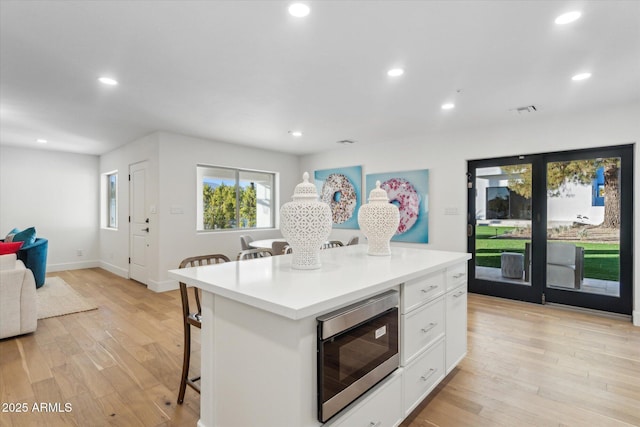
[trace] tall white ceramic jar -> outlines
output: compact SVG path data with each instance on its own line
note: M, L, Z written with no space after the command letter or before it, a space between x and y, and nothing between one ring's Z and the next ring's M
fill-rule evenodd
M306 171L303 175L303 182L296 186L291 202L285 203L280 210L280 224L281 232L292 249L292 268L305 270L321 268L320 253L320 248L327 240L331 232L332 226L331 209L327 203L319 201L315 185L309 182L309 175Z
M376 188L370 192L369 203L362 205L359 210L358 215L358 222L360 228L367 238L368 244L368 254L378 256L387 256L391 255L390 241L398 228L400 219L398 207L390 203L386 191L380 188L380 181L376 181Z

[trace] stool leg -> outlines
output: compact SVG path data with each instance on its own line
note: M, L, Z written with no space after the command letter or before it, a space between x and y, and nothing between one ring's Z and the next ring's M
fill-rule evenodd
M189 372L190 359L191 351L190 347L191 341L190 326L185 320L184 329L184 346L183 365L180 388L177 403L182 404L183 403Z

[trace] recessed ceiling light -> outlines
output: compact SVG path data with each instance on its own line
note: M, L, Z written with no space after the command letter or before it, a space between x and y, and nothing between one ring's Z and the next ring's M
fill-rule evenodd
M307 16L310 12L310 8L306 4L300 3L294 3L289 6L288 10L289 14L295 17L303 17Z
M455 108L455 105L452 103L446 103L441 106L441 109L445 110L449 110Z
M302 132L298 131L289 131L289 135L290 134L295 137L299 137L302 136Z
M591 77L591 73L587 72L583 73L577 74L572 77L572 80L577 81L583 80L587 79Z
M581 12L577 11L573 11L561 15L556 18L554 22L559 25L562 25L570 23L575 21L580 18L581 14Z
M110 85L113 86L118 85L118 82L114 79L107 77L101 77L97 80L102 83L106 85Z
M396 77L400 76L404 74L404 70L401 68L393 68L395 69L391 69L387 72L388 76L392 77Z
M35 141L42 144L46 144L47 142L47 140L45 139L38 139Z

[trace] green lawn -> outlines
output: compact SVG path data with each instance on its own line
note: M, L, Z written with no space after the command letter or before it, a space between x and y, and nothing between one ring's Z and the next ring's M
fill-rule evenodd
M515 228L509 227L476 226L476 265L481 266L500 268L500 253L505 252L511 252L524 253L526 240L512 239L500 239L495 237ZM619 281L619 243L600 243L572 242L585 249L585 277L598 279Z

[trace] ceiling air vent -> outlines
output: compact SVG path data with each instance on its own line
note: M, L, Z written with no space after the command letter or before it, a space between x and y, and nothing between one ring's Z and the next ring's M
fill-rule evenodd
M339 144L354 144L355 142L356 141L345 139L344 140L340 140L336 142Z
M537 111L537 109L534 105L530 105L528 106L520 107L515 109L516 112L520 114L527 113L532 113Z

